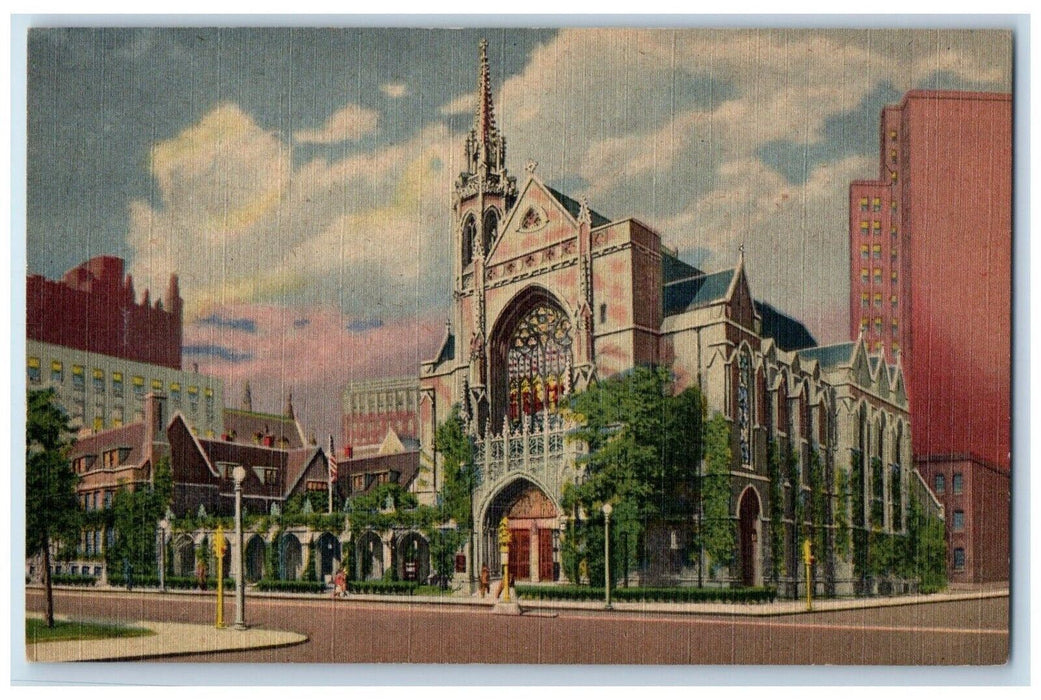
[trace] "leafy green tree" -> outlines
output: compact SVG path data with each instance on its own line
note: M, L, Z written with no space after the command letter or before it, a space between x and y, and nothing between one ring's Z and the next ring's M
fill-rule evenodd
M54 617L50 551L53 543L78 541L81 514L76 494L77 478L68 460L72 432L67 415L58 403L53 389L29 391L27 399L26 449L26 551L29 556L43 555L43 579L46 592L46 622L48 627L54 627Z
M784 547L784 501L782 452L778 445L776 440L771 439L768 444L768 449L769 507L770 516L769 539L771 554L771 577L774 584L778 583L780 576L785 572Z
M588 445L588 453L579 460L585 472L582 483L565 488L563 506L575 516L581 509L586 520L578 520L565 539L567 560L582 550L591 581L603 580L603 503L612 502L612 570L620 577L631 562L620 561L623 553L617 543L623 531L630 542L639 543L647 521L685 518L693 511L703 444L704 402L698 390L692 387L675 396L672 392L672 376L666 368L641 366L599 383L572 397L569 405L579 426L571 437ZM565 561L565 570L576 567L578 563Z
M141 576L157 571L157 524L171 504L173 489L173 480L168 456L157 459L151 483L141 485L132 490L122 483L112 502L112 521L115 532L115 543L105 552L109 571L122 576L125 563L134 575Z
M433 562L443 585L454 568L453 555L465 542L468 546L467 560L471 581L473 577L473 537L474 526L472 508L473 494L478 485L478 473L473 461L473 444L466 431L458 406L454 406L449 417L436 429L434 445L442 457L443 473L439 519L442 523L454 519L457 529L450 534L445 530L429 531L429 538Z
M732 563L735 546L735 530L731 518L731 498L730 471L732 459L730 424L721 413L717 412L706 422L704 443L705 457L705 475L702 490L704 521L701 528L705 550L716 565L728 565Z

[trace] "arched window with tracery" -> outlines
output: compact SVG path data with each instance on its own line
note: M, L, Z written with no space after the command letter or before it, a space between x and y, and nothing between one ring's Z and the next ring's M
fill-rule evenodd
M464 268L471 263L474 256L476 240L476 225L473 217L469 215L463 225L462 232L462 264Z
M493 208L485 212L483 220L483 241L484 251L486 255L490 249L495 239L498 225L499 217L497 210Z
M507 392L508 396L507 411L511 423L518 423L522 417L539 413L545 410L556 411L570 384L569 374L572 362L572 325L567 315L556 305L548 301L539 301L518 321L507 341L506 358Z
M738 387L737 395L738 411L738 423L740 438L740 444L742 464L751 466L752 462L751 448L752 442L752 385L753 387L751 360L747 353L741 352L739 356Z

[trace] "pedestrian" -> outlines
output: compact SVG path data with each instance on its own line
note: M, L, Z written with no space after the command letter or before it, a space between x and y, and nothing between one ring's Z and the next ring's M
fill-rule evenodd
M340 568L337 572L334 580L335 584L333 596L336 597L345 597L346 591L346 575L344 569Z
M490 585L490 573L486 564L483 564L481 570L479 580L479 593L481 598L488 594Z
M196 571L195 571L198 590L205 591L207 587L207 569L204 558L197 559Z

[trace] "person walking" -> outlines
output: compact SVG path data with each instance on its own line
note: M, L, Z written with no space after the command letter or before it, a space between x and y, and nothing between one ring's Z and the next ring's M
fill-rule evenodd
M486 564L483 564L481 570L479 580L479 592L481 599L489 592L490 580L490 573Z

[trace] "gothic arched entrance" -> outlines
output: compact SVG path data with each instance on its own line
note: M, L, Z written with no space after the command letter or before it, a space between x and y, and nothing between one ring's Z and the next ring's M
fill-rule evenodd
M357 538L355 546L356 576L362 580L382 579L384 569L383 554L383 544L379 536L375 532L366 531Z
M493 499L486 512L484 524L483 558L493 575L501 575L502 564L498 541L498 527L502 518L506 516L511 538L508 559L511 580L525 580L546 581L559 579L558 541L559 513L552 501L538 486L522 477L506 485Z
M430 574L429 546L425 538L416 532L410 532L401 536L397 548L398 556L396 564L398 577L400 580L426 582Z
M247 581L254 582L259 580L263 577L265 560L266 548L263 538L259 535L254 535L249 541L245 550L245 571Z
M761 510L759 498L754 488L748 487L742 494L739 506L739 526L740 560L742 584L750 587L757 584L759 577L759 518Z
M294 535L290 533L285 533L282 537L280 543L280 562L282 570L279 576L284 580L295 580L302 562L302 547L298 538Z
M341 553L339 540L333 535L327 532L321 535L316 541L315 545L317 549L315 558L318 569L317 573L319 580L324 580L324 576L331 576L341 558Z
M196 561L196 546L194 541L191 536L182 533L176 536L173 542L174 558L174 576L194 576Z

